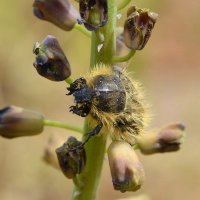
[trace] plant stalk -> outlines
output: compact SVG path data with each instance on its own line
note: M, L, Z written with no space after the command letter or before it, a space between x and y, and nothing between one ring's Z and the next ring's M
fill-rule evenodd
M106 150L106 133L101 132L100 134L93 137L87 142L85 146L87 159L85 168L81 174L76 177L74 181L75 185L72 198L74 200L92 200L96 199L97 192L99 184L103 163ZM112 58L115 54L116 46L116 41L115 32L116 20L117 8L115 0L108 0L108 21L105 26L96 31L92 33L91 44L91 52L90 65L90 69L94 68L97 64L101 64L111 66L112 62ZM86 117L84 128L84 133L83 140L84 142L86 138L85 134L89 132L91 128L88 124L87 118ZM102 49L98 52L98 45L103 43ZM102 39L101 35L103 37L103 41Z

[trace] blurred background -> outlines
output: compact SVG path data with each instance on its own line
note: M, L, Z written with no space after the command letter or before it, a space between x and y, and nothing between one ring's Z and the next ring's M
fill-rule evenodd
M134 77L142 82L146 91L146 98L151 106L153 117L149 129L162 126L172 122L182 122L186 125L187 135L181 150L175 153L158 154L149 156L139 155L146 172L146 180L143 188L135 193L121 193L113 190L108 162L105 160L98 199L110 200L146 194L153 200L197 200L200 196L200 144L199 124L200 114L200 94L199 90L200 84L200 61L199 57L200 31L199 15L200 5L198 0L189 1L183 0L164 0L160 1L154 0L149 1L141 0L134 0L135 4L140 7L147 7L159 14L159 19L156 24L151 38L143 51L138 52L127 69L134 71ZM10 104L34 110L39 111L49 118L64 121L82 127L83 121L80 117L69 113L68 108L72 103L72 99L66 96L66 82L57 83L52 82L39 76L33 66L34 58L32 48L35 42L43 40L46 35L51 34L57 37L71 64L73 73L71 77L76 78L88 72L90 49L90 40L78 31L64 32L48 22L38 20L32 13L32 1L23 0L17 1L11 1L1 0L0 11L0 108ZM62 173L43 162L42 158L45 146L50 135L55 134L67 137L75 133L54 128L45 128L45 132L39 136L20 138L11 140L0 138L0 200L52 200L56 199L63 200L70 199L73 188L72 181L66 179ZM118 23L122 25L126 15L125 8Z

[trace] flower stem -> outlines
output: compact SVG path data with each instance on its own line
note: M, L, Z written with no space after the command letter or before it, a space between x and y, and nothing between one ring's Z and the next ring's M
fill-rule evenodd
M75 30L76 29L88 37L92 38L91 37L91 32L86 29L81 25L80 26L77 22L74 26Z
M49 126L54 127L61 128L77 132L82 134L83 132L83 130L82 129L68 124L58 121L51 120L47 119L46 118L43 122L43 123L45 126Z
M132 56L133 57L136 51L134 50L133 50L129 51L129 53L127 55L123 56L114 56L112 59L113 63L125 62L129 60L129 58L130 60Z
M112 64L112 58L114 54L115 56L116 46L116 35L115 30L116 26L116 22L117 8L115 0L109 0L108 3L108 20L105 26L104 26L94 33L96 33L96 42L97 46L95 50L96 56L96 62L101 64L105 64L109 66ZM103 44L103 46L99 52L98 51L98 45L101 45L99 44ZM102 37L99 37L99 34L103 35L103 43L102 41Z
M65 79L65 81L67 84L71 84L73 81L74 80L70 78L66 78L68 79Z
M72 198L74 200L94 200L96 197L102 169L106 147L106 133L101 132L100 134L93 137L85 144L86 155L87 159L85 168L82 173L75 178L74 182L75 186ZM100 30L92 33L91 48L90 69L94 68L97 64L101 63L102 64L107 64L109 68L112 63L112 58L115 53L116 40L115 36L115 32L116 18L117 8L115 4L115 0L108 0L108 21L104 27L100 28ZM84 128L84 133L88 133L93 125L89 125L86 117ZM104 39L103 43L103 47L99 53L98 51L98 46L100 42L102 43L101 39L99 37L98 33L103 34ZM87 135L84 135L82 140L85 141Z
M131 1L132 0L123 0L118 4L117 9L118 11L126 7Z

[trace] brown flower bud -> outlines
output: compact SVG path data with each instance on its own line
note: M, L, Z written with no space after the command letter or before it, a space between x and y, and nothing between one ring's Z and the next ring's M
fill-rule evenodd
M44 118L42 114L32 111L24 109L19 107L14 106L10 106L4 108L0 110L0 135L6 138L12 138L24 136L29 136L36 135L42 132L43 130L43 122Z
M57 148L61 145L66 141L66 137L56 134L54 134L50 136L44 150L43 160L48 164L55 168L60 170L60 168L57 157L55 150Z
M82 19L82 21L87 29L91 31L96 30L100 27L104 26L106 23L108 19L108 15L107 0L80 0L79 7L80 15Z
M136 154L133 148L127 143L123 141L113 141L109 147L108 152L109 163L112 177L113 185L115 190L119 190L122 192L130 191L134 191L138 190L141 186L144 180L145 175L144 172L143 167Z
M35 15L36 16L40 19L48 21L65 30L68 31L72 29L77 21L78 17L79 19L79 14L77 10L72 6L68 0L35 0L33 4L33 11Z
M147 154L159 153L170 152L179 150L184 138L184 132L185 128L183 124L179 123L175 124L171 124L157 132L153 132L148 134L144 134L140 136L137 137L137 141L140 149L142 153Z
M128 48L136 50L140 50L144 48L144 47L148 41L151 35L152 30L157 19L158 15L157 13L151 12L147 9L139 9L134 6L133 6L128 10L127 15L128 17L124 25L124 37L125 43Z
M41 43L37 42L34 47L33 50L34 54L36 54L36 60L33 64L39 74L44 77L50 80L55 81L62 81L69 77L71 74L71 70L70 65L64 53L59 44L57 39L54 36L48 35Z
M85 150L83 145L82 147L82 142L78 141L75 137L69 137L69 138L66 143L62 144L64 145L56 149L56 151L60 167L63 172L67 178L73 178L78 174L80 174L83 170L85 166L86 162L86 155Z

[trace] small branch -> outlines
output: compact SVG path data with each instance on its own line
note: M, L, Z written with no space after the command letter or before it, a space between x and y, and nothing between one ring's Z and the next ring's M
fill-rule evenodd
M119 3L117 7L117 9L118 11L126 7L131 1L132 0L121 0L123 1Z
M68 124L58 121L56 121L45 119L43 122L45 126L49 126L54 127L61 128L77 132L82 134L83 130L82 129Z
M133 50L129 51L129 53L127 55L123 56L115 56L112 58L112 62L114 63L125 62L132 58L134 55L136 51L134 50Z
M81 32L88 37L91 38L91 32L86 29L81 25L80 26L77 22L74 26L74 28Z

